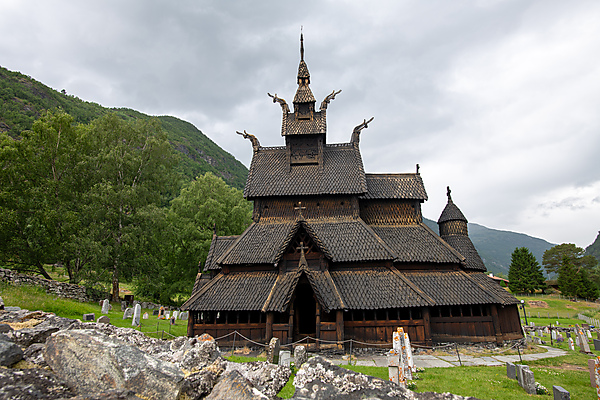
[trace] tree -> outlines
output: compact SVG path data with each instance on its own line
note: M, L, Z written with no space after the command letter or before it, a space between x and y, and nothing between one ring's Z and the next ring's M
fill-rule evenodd
M163 200L161 195L168 190L169 185L176 181L172 173L176 159L161 127L157 120L143 121L125 121L112 113L97 120L92 124L88 140L95 143L98 153L88 159L88 163L97 173L95 182L88 194L87 201L92 217L92 225L96 226L95 232L99 235L96 240L101 242L107 251L107 256L103 268L110 273L112 286L112 297L115 302L119 297L119 282L122 277L128 279L144 271L144 265L140 261L137 238L140 233L140 226L143 220L141 210L150 205L159 205Z
M541 268L534 255L525 247L515 248L511 256L511 262L508 275L509 283L508 285L511 291L515 293L534 293L536 289L545 289L546 287L545 280Z
M209 249L215 227L219 235L239 235L251 224L252 203L244 199L241 191L229 186L221 179L210 173L198 177L188 185L181 189L180 195L172 200L170 208L161 214L156 210L145 209L153 216L145 220L157 229L145 228L146 236L145 242L151 247L159 248L162 255L160 260L152 264L157 268L151 274L139 275L135 278L136 286L136 293L151 297L164 304L176 304L179 298L187 297L191 291L198 271L198 263L205 260Z
M584 250L574 244L569 243L565 243L553 247L545 251L542 259L542 263L548 274L555 274L559 272L559 269L565 259L572 263L572 264L578 268L584 255Z

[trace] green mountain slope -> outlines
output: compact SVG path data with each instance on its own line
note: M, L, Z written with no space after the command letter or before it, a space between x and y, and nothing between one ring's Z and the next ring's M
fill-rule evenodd
M493 229L474 223L469 223L468 226L470 238L489 271L495 274L501 273L507 275L511 260L511 255L515 248L520 247L527 247L541 264L542 258L544 251L555 245L542 239L532 237L525 234ZM439 232L437 223L431 220L424 218L425 224L431 228L435 233Z
M600 263L600 231L594 242L585 249L585 255L590 255L594 256Z
M84 101L72 95L57 91L23 74L0 67L0 131L6 132L13 137L18 137L22 131L30 129L33 123L41 114L43 110L52 110L60 107L75 118L76 122L87 123L104 114L112 112L125 118L147 119L152 117L134 110L121 108L106 108L96 103ZM207 137L192 124L170 116L158 116L172 146L181 153L180 171L191 179L200 174L210 172L221 177L230 185L240 189L244 187L248 171L245 166Z

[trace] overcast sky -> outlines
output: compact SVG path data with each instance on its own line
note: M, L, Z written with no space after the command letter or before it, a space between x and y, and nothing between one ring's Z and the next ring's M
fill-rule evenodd
M266 95L274 92L291 103L296 89L300 27L305 37L305 55L317 104L334 89L344 90L328 107L328 143L348 142L353 128L366 118L376 117L360 137L363 160L366 172L414 172L417 162L430 199L422 206L426 217L437 220L446 203L446 186L451 186L453 199L470 221L497 229L521 232L557 243L570 242L585 247L593 242L600 229L600 1L503 0L491 1L182 1L51 1L1 0L0 5L0 66L26 74L53 88L108 107L127 107L153 115L172 115L190 122L248 167L252 153L251 144L234 133L246 129L267 146L283 145L280 107Z

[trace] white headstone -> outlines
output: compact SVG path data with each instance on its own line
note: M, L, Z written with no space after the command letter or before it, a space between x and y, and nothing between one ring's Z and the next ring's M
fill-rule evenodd
M552 340L556 340L557 338L557 334L555 330L552 330L551 332L551 336Z
M177 319L179 313L176 309L174 312L173 310L173 318Z
M165 314L165 319L170 319L170 312L167 311Z
M145 321L147 319L149 318L149 314L146 312L145 312L142 317Z
M123 316L123 320L130 318L133 316L133 309L128 307L124 312Z
M568 338L569 350L574 351L575 349L574 343L572 338Z
M108 299L104 299L106 300L103 300L102 305L101 313L104 314L108 314L110 305L110 303Z
M134 312L132 322L132 326L139 326L140 324L141 308L140 304L136 304L134 308Z
M408 333L404 332L404 338L407 356L407 362L410 369L412 373L416 373L416 367L415 367L413 358L412 349L409 338Z
M187 320L188 318L188 313L189 312L185 311L181 313L180 314L179 319L182 320Z
M286 350L282 350L281 352L280 350L278 365L283 366L289 367L291 362L292 357L291 356L291 351Z

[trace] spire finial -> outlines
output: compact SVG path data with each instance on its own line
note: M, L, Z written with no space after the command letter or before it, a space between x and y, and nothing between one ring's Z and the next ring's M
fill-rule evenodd
M300 45L300 49L301 61L305 60L304 59L304 54L303 37L303 31L302 33L303 28L301 25L301 30Z
M448 186L447 185L447 190L448 202L452 202L451 193L450 187Z

